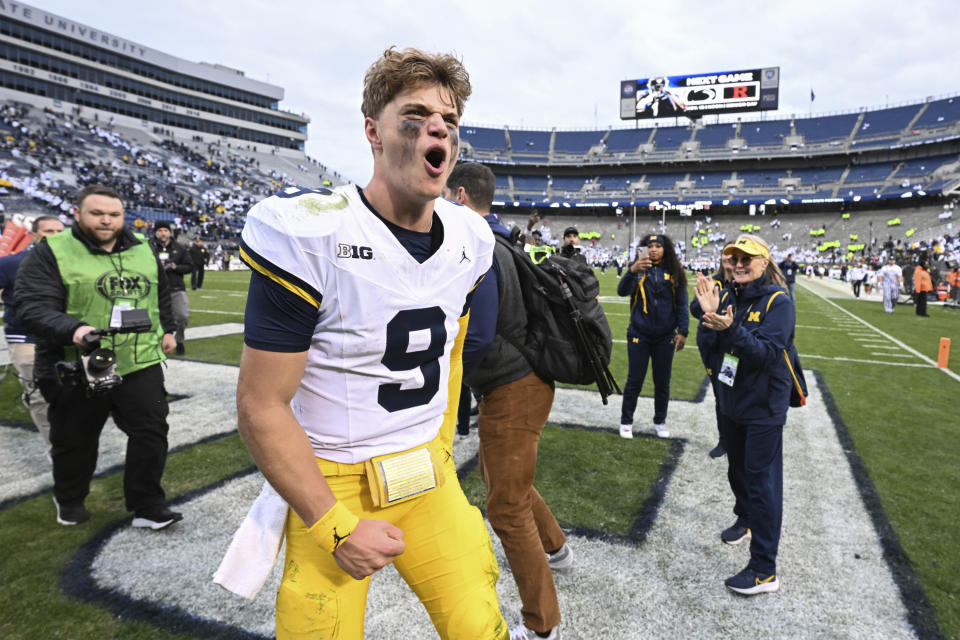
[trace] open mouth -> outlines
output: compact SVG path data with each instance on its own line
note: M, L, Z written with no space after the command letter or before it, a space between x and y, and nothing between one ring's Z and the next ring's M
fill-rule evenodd
M428 150L425 156L427 171L434 176L438 176L442 174L445 166L446 152L442 147L435 147Z

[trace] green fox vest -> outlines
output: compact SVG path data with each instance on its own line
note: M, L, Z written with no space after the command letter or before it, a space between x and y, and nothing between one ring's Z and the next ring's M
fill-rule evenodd
M66 292L65 313L97 329L110 328L111 315L115 304L147 309L152 325L151 331L139 334L119 334L102 338L102 346L113 349L117 355L117 374L122 376L166 360L161 348L162 328L160 323L157 287L158 273L156 259L144 236L134 235L141 243L114 254L92 254L86 246L68 232L48 237L47 241L54 254ZM66 347L65 359L75 359L79 355L76 347Z

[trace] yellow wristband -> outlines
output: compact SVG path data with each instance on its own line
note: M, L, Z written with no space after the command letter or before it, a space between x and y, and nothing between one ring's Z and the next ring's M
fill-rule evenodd
M338 500L308 531L320 547L332 553L345 541L357 526L360 519Z

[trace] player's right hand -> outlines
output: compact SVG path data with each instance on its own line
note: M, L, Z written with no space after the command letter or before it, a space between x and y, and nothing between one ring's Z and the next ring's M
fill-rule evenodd
M361 519L349 536L333 553L335 561L343 570L356 580L361 580L385 566L404 551L405 547L403 531L389 522L379 520Z

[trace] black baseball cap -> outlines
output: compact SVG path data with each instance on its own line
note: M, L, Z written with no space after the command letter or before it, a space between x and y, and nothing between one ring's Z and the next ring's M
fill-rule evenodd
M579 233L576 227L572 226L565 229L563 235L565 237L569 235L575 235L579 236Z

